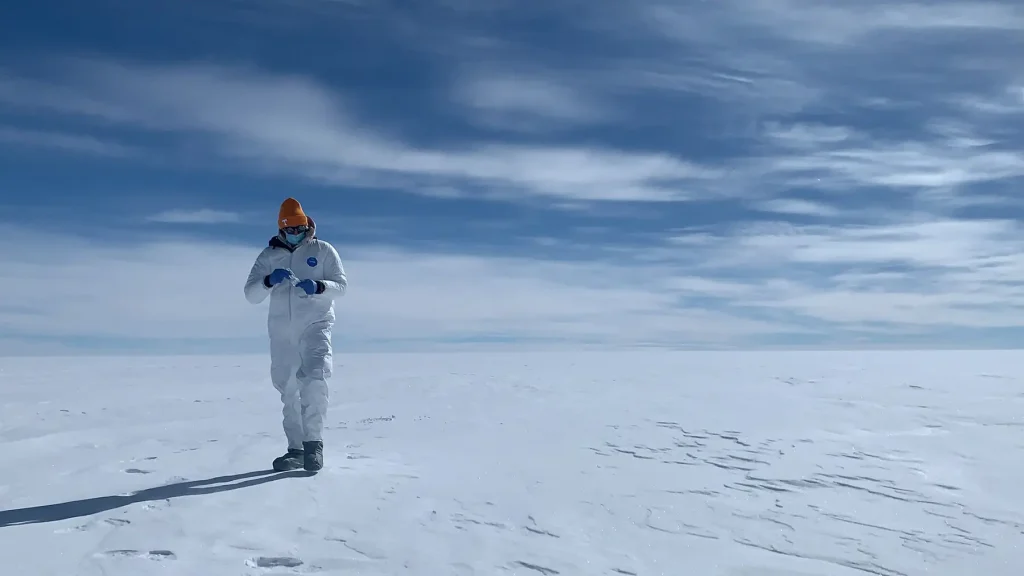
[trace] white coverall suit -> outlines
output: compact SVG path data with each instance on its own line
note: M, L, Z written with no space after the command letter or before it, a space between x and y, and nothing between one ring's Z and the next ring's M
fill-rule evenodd
M315 237L315 222L309 218L310 229L303 241L292 249L279 237L274 237L256 259L244 287L245 296L250 303L258 304L270 296L268 316L272 383L280 394L283 405L283 426L289 448L302 450L304 441L322 441L323 424L329 400L328 381L333 371L331 334L335 319L334 300L347 291L347 280L340 257L332 245ZM287 280L269 289L264 281L277 268L291 269L297 280L315 280L322 292L310 296Z

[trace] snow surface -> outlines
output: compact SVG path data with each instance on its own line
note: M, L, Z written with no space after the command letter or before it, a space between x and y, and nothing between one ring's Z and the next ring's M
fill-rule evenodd
M1024 352L662 353L345 355L338 357L325 442L325 469L318 475L268 473L269 462L284 449L277 396L268 379L266 357L0 359L0 574L15 576L271 575L302 574L519 575L709 575L713 576L1024 575Z

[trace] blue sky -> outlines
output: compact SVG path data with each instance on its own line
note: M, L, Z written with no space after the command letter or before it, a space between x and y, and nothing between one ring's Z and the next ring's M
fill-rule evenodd
M339 305L335 342L345 350L498 347L660 346L685 348L1017 346L1024 303L1024 178L1024 7L1016 2L834 0L697 1L439 0L405 3L382 0L43 1L8 5L0 25L0 217L8 232L0 310L0 353L263 351L266 308L245 303L240 287L253 260L273 232L277 206L287 195L298 198L342 255L352 286Z

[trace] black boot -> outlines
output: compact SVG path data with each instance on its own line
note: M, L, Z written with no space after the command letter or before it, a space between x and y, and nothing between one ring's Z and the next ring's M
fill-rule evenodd
M323 466L323 441L311 441L303 443L304 451L304 455L303 468L307 471L319 471Z
M273 469L276 471L286 471L300 469L303 465L304 451L299 449L289 449L286 453L273 461Z

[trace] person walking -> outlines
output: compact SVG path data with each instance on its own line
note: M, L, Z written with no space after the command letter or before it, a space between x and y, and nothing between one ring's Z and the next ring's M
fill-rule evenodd
M318 238L315 221L304 213L301 203L289 196L280 206L277 224L278 232L256 258L244 286L245 297L251 304L259 304L269 297L268 330L270 349L270 376L283 404L283 428L287 443L287 452L273 461L274 471L302 469L314 472L323 468L323 425L329 401L328 380L332 377L333 363L332 329L335 322L335 299L346 293L348 282L339 254L331 244Z

